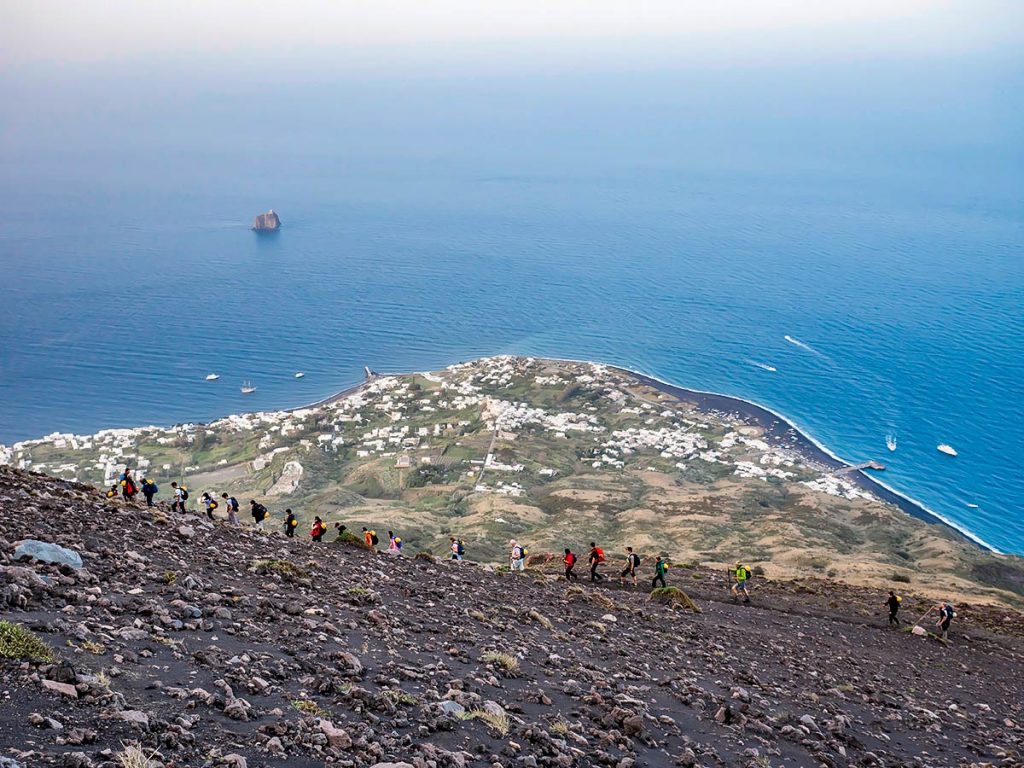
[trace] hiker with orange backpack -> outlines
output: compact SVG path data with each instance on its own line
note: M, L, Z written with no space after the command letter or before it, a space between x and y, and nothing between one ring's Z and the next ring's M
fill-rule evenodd
M601 548L597 547L596 543L592 542L590 544L591 550L588 558L590 565L590 582L598 582L604 579L604 575L600 574L598 570L599 565L606 561L605 554Z

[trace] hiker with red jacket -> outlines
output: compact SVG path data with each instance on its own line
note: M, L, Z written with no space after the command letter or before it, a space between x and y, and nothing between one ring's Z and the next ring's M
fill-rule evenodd
M124 471L120 477L120 482L122 493L124 499L130 501L139 490L135 483L130 467L126 466Z
M577 556L568 548L566 548L563 560L565 571L565 578L568 583L574 580L578 581L578 576L573 570L577 560Z
M602 574L598 573L598 566L605 561L605 555L602 548L597 547L596 543L592 542L590 544L591 550L589 555L590 571L590 582L599 582L605 578Z
M312 541L316 542L320 542L327 529L323 522L319 516L315 516L314 522L310 534Z

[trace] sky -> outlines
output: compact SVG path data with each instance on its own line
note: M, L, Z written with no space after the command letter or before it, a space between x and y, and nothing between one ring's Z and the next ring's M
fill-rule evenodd
M350 68L476 66L489 68L654 66L698 61L708 65L796 57L865 57L950 55L1015 45L1024 40L1024 2L1017 0L827 0L585 0L349 0L274 2L247 0L144 2L131 0L0 0L0 63L8 74L30 68L88 68L95 65L154 64L201 65L205 63L269 70L314 64Z

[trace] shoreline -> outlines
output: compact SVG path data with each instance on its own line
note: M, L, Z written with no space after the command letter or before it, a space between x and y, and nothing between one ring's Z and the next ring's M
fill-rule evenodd
M833 469L840 469L854 465L837 455L796 425L787 417L759 404L732 396L681 387L653 376L617 366L609 365L612 369L630 375L660 391L696 405L699 410L738 414L752 420L765 429L767 436L798 451L804 456ZM863 470L846 472L844 478L882 500L893 504L907 514L930 524L943 525L974 545L994 554L1006 554L978 536L944 517L921 502L895 489Z

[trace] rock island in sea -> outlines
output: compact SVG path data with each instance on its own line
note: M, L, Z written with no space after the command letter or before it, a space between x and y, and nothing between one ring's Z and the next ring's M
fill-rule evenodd
M0 448L0 462L107 488L127 463L160 484L160 500L167 500L171 480L184 480L197 499L204 490L263 500L274 515L288 506L307 522L317 514L329 523L399 531L409 546L444 553L451 531L472 542L474 559L502 561L510 537L529 542L531 552L557 552L598 540L612 553L633 545L647 561L662 552L678 563L701 563L721 569L741 558L773 578L815 577L888 590L893 581L935 598L995 599L1024 606L1024 563L987 552L918 509L918 515L860 472L850 472L772 414L741 401L669 387L636 373L597 364L521 357L493 357L460 364L432 373L372 377L355 389L305 408L231 416L210 423L108 430L88 436L57 434Z
M265 213L262 213L256 216L252 228L253 231L277 231L281 226L280 218L275 211L272 209Z

